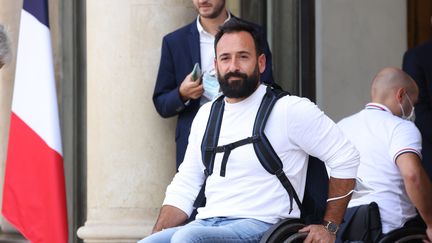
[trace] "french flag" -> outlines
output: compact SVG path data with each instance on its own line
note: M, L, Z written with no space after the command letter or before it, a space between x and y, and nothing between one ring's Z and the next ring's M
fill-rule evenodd
M48 0L24 0L23 8L21 15L15 80L14 87L11 118L3 193L2 212L5 218L12 224L30 241L36 243L66 243L68 239L68 229L64 170L57 98L56 92L50 32L48 21Z

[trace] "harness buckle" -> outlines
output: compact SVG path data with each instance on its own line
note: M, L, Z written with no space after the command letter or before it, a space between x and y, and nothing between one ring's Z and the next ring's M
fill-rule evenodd
M284 174L284 172L282 168L278 169L280 170L275 171L275 175L280 176L283 174Z
M235 147L233 143L229 143L231 144L224 145L223 148L224 152L230 151L234 149Z
M255 143L260 141L261 139L260 135L256 134L257 135L253 135L251 138L252 143Z

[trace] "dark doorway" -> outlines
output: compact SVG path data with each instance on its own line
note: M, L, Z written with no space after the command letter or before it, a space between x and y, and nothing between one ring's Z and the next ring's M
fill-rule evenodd
M273 59L273 71L275 81L292 94L303 96L315 101L315 15L314 0L242 0L240 8L242 17L263 26L266 31L269 44L272 51Z

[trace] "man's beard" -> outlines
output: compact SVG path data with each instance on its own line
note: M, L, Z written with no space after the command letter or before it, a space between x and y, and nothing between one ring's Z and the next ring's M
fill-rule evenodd
M225 10L225 4L222 5L217 8L214 8L214 11L212 12L208 15L203 15L203 17L210 19L214 19L218 17L219 17L223 10L224 12Z
M226 73L223 77L217 72L219 84L222 91L225 96L229 98L245 98L250 96L257 88L259 80L259 75L258 64L252 73L249 77L247 74L239 72L230 72ZM232 77L235 77L239 79L234 79L230 81L228 80Z

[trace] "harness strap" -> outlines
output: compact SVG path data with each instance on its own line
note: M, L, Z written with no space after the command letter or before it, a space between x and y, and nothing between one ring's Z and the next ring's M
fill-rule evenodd
M283 164L276 152L269 141L264 131L265 130L265 126L273 108L276 103L278 99L288 94L288 93L280 89L268 86L258 111L255 121L253 131L254 136L259 136L261 140L259 143L254 143L253 146L256 154L260 162L265 169L271 174L275 174L283 186L286 190L288 194L290 202L290 209L289 214L292 210L293 198L301 211L302 211L302 205L294 188L289 180L283 170Z
M296 192L286 175L282 169L281 169L277 171L276 172L275 174L288 193L290 202L290 204L289 215L292 211L294 209L292 208L293 202L293 197L294 199L301 211L301 203Z
M205 167L204 172L205 177L204 182L197 196L193 205L196 208L204 205L206 200L205 195L205 188L207 179L213 172L215 154L213 150L207 148L216 147L217 145L222 121L224 106L223 100L224 96L219 96L213 103L211 109L210 114L205 133L204 134L201 146L202 158L203 163Z
M214 148L208 148L208 150L213 150L214 153L224 153L223 158L221 163L221 167L220 176L225 177L226 171L226 167L228 159L229 156L232 150L238 147L248 144L257 142L260 140L259 136L253 136L235 142Z
M206 177L212 174L213 172L214 163L215 155L214 151L208 148L213 148L217 146L220 132L223 115L224 107L223 96L220 96L212 105L209 118L204 136L201 144L202 158L204 164L206 168L204 172Z
M197 208L202 206L205 205L206 199L205 195L205 191L206 183L208 175L206 175L206 179L205 179L203 184L197 196L193 205L194 208Z

